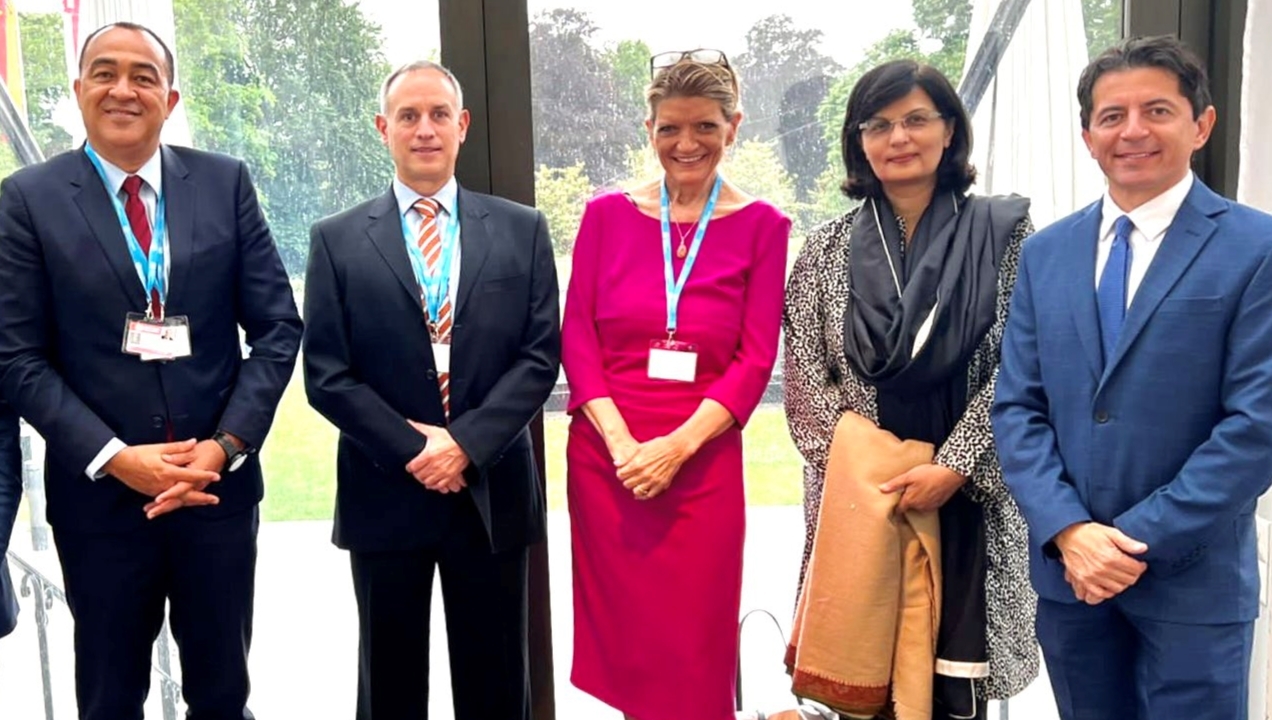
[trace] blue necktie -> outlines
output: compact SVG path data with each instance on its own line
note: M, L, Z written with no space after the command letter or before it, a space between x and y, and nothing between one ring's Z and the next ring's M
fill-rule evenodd
M1130 235L1134 226L1130 218L1124 215L1117 218L1114 224L1115 233L1113 243L1097 289L1097 302L1103 348L1106 363L1111 359L1124 321L1127 304L1127 283L1131 261Z

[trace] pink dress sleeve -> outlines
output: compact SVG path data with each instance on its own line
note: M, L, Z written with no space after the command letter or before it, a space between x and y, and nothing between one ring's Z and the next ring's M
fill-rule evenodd
M758 405L769 382L777 355L783 310L785 269L791 221L774 208L772 219L756 239L756 248L741 311L744 319L738 346L726 372L708 388L705 396L722 404L731 414L740 427L744 427Z
M610 395L604 374L599 339L596 324L596 301L597 281L600 271L601 216L603 211L597 198L587 204L572 252L572 270L566 297L562 327L562 361L569 389L569 396L566 412L572 414L588 401Z

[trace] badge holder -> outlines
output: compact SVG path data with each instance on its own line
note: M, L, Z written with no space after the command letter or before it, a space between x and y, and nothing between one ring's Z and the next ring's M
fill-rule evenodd
M189 322L187 316L174 316L157 319L146 314L133 312L127 314L121 352L139 357L143 361L168 361L188 357L192 354Z
M696 378L696 368L698 357L698 347L694 344L674 340L674 333L669 333L666 339L651 340L647 374L650 379L684 382L694 382Z
M443 341L430 322L430 327L431 347L435 369L438 373L445 374L450 374L451 352L451 342Z

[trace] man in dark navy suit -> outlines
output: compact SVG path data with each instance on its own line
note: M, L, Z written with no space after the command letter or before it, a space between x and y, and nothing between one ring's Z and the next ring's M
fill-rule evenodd
M1247 717L1248 678L1259 591L1254 514L1257 500L1272 480L1272 217L1218 196L1191 174L1190 159L1205 144L1216 121L1204 70L1194 56L1172 37L1130 39L1098 56L1084 71L1078 88L1084 139L1109 181L1104 199L1048 227L1025 242L1005 335L992 421L1005 478L1030 527L1032 580L1040 598L1036 627L1063 720L1234 720Z
M150 29L119 22L96 31L86 38L74 87L88 136L83 147L13 173L0 186L0 393L47 440L47 508L75 625L76 689L81 720L140 720L149 687L151 649L169 603L171 627L180 655L188 720L245 720L249 687L247 661L251 635L258 509L264 486L257 456L294 366L302 328L287 278L244 163L234 158L160 144L160 130L178 100L171 51ZM251 352L244 358L240 329Z
M376 124L395 164L395 178L383 194L313 225L305 296L305 376L309 402L339 428L335 543L350 552L360 625L357 720L426 720L428 713L429 609L435 570L441 575L456 720L529 720L527 570L528 546L545 538L545 507L527 426L546 401L557 379L560 347L557 280L546 218L534 209L460 187L454 166L470 120L457 78L441 65L421 60L399 68L384 81Z

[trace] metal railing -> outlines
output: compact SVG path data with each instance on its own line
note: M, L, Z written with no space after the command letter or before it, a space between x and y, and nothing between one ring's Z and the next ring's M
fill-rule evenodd
M43 696L44 720L55 720L53 675L51 669L51 654L49 638L50 612L56 601L69 607L63 588L16 552L11 550L6 553L18 581L16 585L20 597L33 599ZM33 551L42 552L49 550L50 529L45 519L45 501L43 469L34 451L31 435L25 433L21 439L23 486L30 512L30 529ZM156 657L151 666L159 678L163 716L164 720L177 720L181 696L180 683L172 677L170 632L166 618L156 642Z

